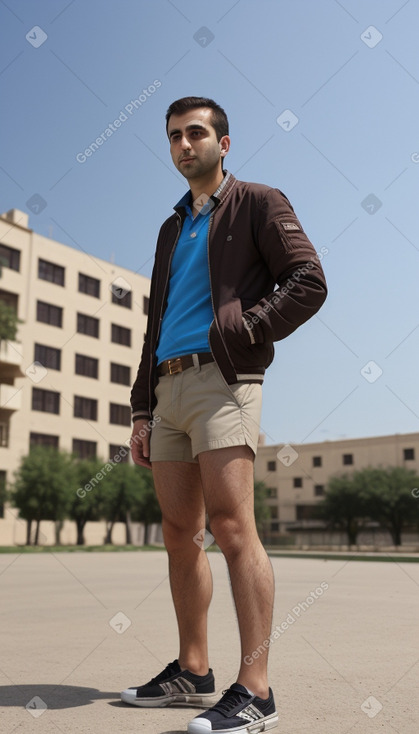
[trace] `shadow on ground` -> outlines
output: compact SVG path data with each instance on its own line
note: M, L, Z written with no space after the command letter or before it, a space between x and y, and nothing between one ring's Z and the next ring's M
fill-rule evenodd
M25 707L29 704L29 708L34 709L46 709L57 710L88 705L99 699L119 698L119 693L111 692L104 692L96 689L76 686L35 684L29 685L18 685L0 686L0 706L4 707L8 706Z
M0 707L7 707L26 708L41 711L46 709L51 710L61 710L88 705L98 700L109 699L117 699L108 701L108 705L119 708L133 709L133 707L120 701L118 692L105 692L92 688L75 686L40 684L16 685L0 686ZM181 730L167 730L159 734L185 734L185 729Z

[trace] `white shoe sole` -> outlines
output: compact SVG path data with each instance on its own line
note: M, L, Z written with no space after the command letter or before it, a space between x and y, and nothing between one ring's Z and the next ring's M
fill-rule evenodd
M241 726L233 728L218 730L212 730L210 722L206 719L201 719L198 717L188 724L187 730L188 734L207 734L214 731L218 734L233 734L236 732L240 732L243 734L257 734L265 732L276 727L278 723L278 715L276 712L258 721L251 723L246 723Z
M150 708L154 708L167 707L173 705L179 705L193 707L203 707L206 709L215 703L215 693L205 694L169 694L164 696L136 699L136 689L127 689L121 692L121 700L126 703L139 707Z

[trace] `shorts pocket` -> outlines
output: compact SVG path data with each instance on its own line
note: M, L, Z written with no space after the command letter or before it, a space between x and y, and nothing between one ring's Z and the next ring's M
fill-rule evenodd
M242 408L245 402L252 383L242 381L232 384L228 384L225 380L218 366L214 364L215 371L218 382L222 387L226 397L232 396L239 408Z

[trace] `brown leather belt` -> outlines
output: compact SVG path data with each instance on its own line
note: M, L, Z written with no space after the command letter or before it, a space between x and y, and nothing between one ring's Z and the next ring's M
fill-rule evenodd
M193 355L185 355L180 357L168 359L160 363L157 368L157 375L160 376L177 374L189 368L194 366ZM214 361L214 358L211 352L206 353L197 353L198 363L201 365Z

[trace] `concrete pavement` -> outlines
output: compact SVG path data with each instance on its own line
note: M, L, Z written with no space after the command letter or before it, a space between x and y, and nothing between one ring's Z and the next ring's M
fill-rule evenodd
M120 689L145 682L178 655L176 625L171 603L165 551L115 553L0 554L0 612L2 621L0 659L0 731L4 734L128 734L135 731L150 734L182 734L187 723L200 710L175 708L147 710L130 707L119 702ZM274 557L272 561L276 582L276 602L270 659L270 682L275 694L279 719L278 734L417 734L419 727L419 564L396 562L383 563ZM210 612L210 657L219 693L234 681L240 648L224 559L220 553L209 553L214 579L214 596Z

